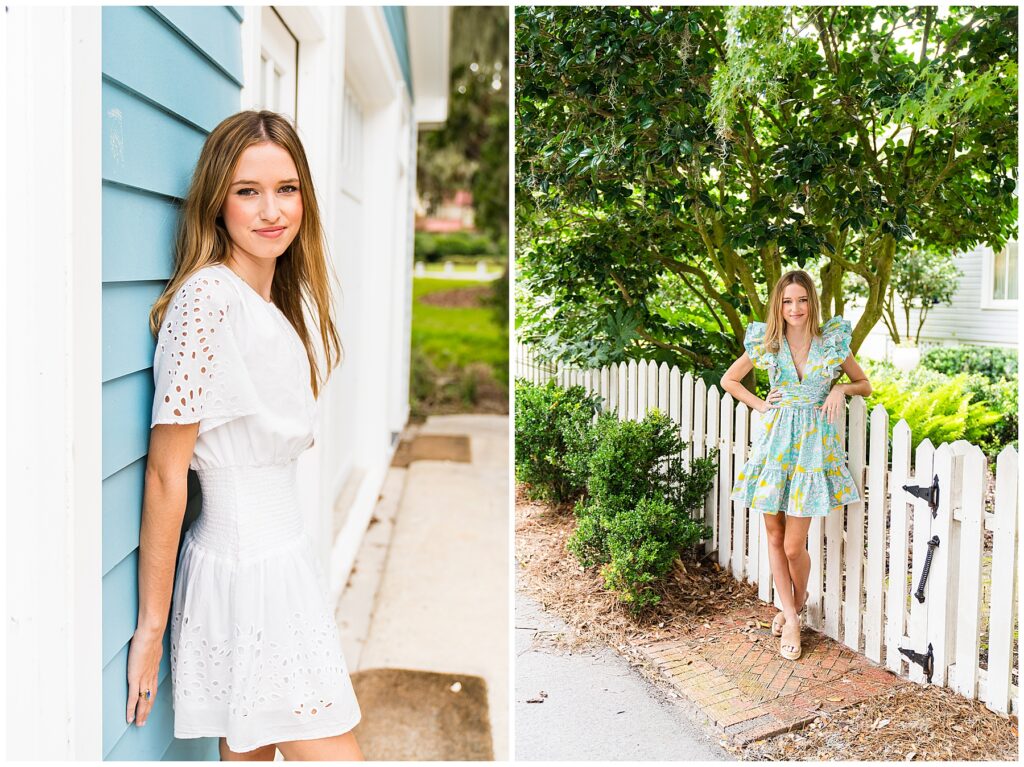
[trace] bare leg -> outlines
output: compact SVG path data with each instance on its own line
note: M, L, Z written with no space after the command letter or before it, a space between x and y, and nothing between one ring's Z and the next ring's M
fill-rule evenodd
M787 518L783 513L773 514L762 514L764 521L767 537L767 545L771 569L776 590L783 605L783 612L787 621L796 619L797 613L792 580L790 574L789 561L786 554L785 543L787 536L787 527L792 520Z
M317 739L305 740L287 741L277 744L286 761L362 761L364 758L352 731L341 735Z
M272 744L267 745L248 752L233 752L227 745L226 739L222 737L219 741L220 757L222 761L274 761L276 754L276 745Z
M788 568L793 587L794 600L797 613L803 606L809 577L810 565L810 556L806 548L807 538L811 518L803 517L788 517L786 526L784 546L786 557L788 561Z

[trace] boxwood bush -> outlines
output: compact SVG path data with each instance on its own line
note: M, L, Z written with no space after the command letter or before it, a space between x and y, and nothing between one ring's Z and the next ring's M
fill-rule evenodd
M920 365L931 370L949 375L955 375L959 373L976 374L982 375L990 382L1016 378L1018 370L1018 356L1016 350L999 347L971 345L943 346L930 349L921 356Z
M612 413L600 416L592 432L593 449L588 461L587 495L574 506L579 522L567 545L584 567L600 565L605 587L617 592L618 598L636 612L661 600L653 586L668 574L675 559L689 547L708 537L712 531L701 521L705 498L713 483L717 465L717 451L707 458L692 460L690 470L684 470L680 456L684 446L674 421L658 411L652 411L641 421L619 421Z
M414 236L414 251L416 261L437 262L453 256L494 256L504 253L494 241L486 235L469 232L436 233L418 232Z
M529 497L559 502L570 500L582 493L586 483L587 461L592 441L592 423L600 408L599 399L579 385L565 390L552 381L540 386L517 378L515 389L515 462L517 481L524 483Z

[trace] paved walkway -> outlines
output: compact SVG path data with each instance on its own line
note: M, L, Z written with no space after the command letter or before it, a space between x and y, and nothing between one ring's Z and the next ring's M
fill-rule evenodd
M623 658L607 647L570 653L555 648L548 639L567 629L565 622L543 611L535 601L523 595L516 595L516 760L646 760L728 760L733 758L698 726L694 724L670 697L646 680Z
M805 629L802 634L803 653L799 661L787 661L778 654L779 639L771 635L769 625L777 610L769 604L718 615L692 628L687 637L637 646L679 694L735 744L744 744L805 726L821 714L845 708L909 682L820 633Z
M426 435L468 435L470 442L471 462L416 460L406 469L391 468L348 586L339 603L337 612L346 658L353 671L375 668L397 668L478 675L486 681L495 759L508 759L509 553L508 417L491 415L436 416L411 431Z

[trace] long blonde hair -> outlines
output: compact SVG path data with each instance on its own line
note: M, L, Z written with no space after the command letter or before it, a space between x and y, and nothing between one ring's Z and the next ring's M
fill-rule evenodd
M176 243L174 272L163 293L150 311L150 330L156 338L166 308L181 286L198 270L208 265L222 263L230 253L231 241L220 214L237 164L245 148L270 141L288 151L296 165L302 198L303 212L298 234L285 252L277 258L271 293L272 300L294 327L305 347L310 366L310 384L315 398L342 357L342 347L333 319L327 261L327 246L307 157L298 135L286 118L274 112L249 110L237 113L223 120L207 137L195 168L189 190L182 207ZM308 308L316 318L326 369L322 376L302 308Z
M782 312L784 291L789 285L797 284L806 290L808 297L808 324L814 336L821 336L821 315L819 299L814 282L810 275L802 270L794 270L786 273L777 281L770 296L766 320L765 338L764 342L765 348L774 353L779 351L785 325Z

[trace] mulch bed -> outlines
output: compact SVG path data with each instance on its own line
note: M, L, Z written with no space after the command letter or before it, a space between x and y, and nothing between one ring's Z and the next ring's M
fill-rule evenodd
M759 604L756 587L738 582L720 570L716 562L708 560L678 566L669 579L657 589L662 603L635 616L606 589L597 568L583 569L564 547L576 523L570 506L556 507L526 499L521 487L516 488L516 558L519 565L519 588L537 601L548 611L564 619L573 631L563 640L570 647L596 642L604 643L638 660L643 656L628 648L629 642L650 642L673 639L688 635L686 624L703 622L704 617L746 605L753 607Z
M583 569L564 547L576 524L570 505L558 507L528 499L519 485L516 489L516 530L517 588L539 602L544 609L564 619L571 631L556 643L571 648L595 642L612 647L658 685L666 684L636 647L659 641L690 637L700 633L708 617L750 605L751 610L761 605L754 586L737 582L709 559L679 565L659 591L662 603L636 616L605 590L597 568ZM893 760L916 759L979 760L1017 760L1017 719L998 716L976 701L970 701L945 688L912 686L829 714L825 713L804 730L760 741L747 746L729 748L736 758L746 760Z
M1018 726L1016 717L1012 717L1008 726L1007 720L988 710L982 703L965 699L944 688L912 685L820 718L803 730L754 743L743 749L730 749L736 757L745 760L861 760L868 761L975 760L1016 761L1018 752Z

